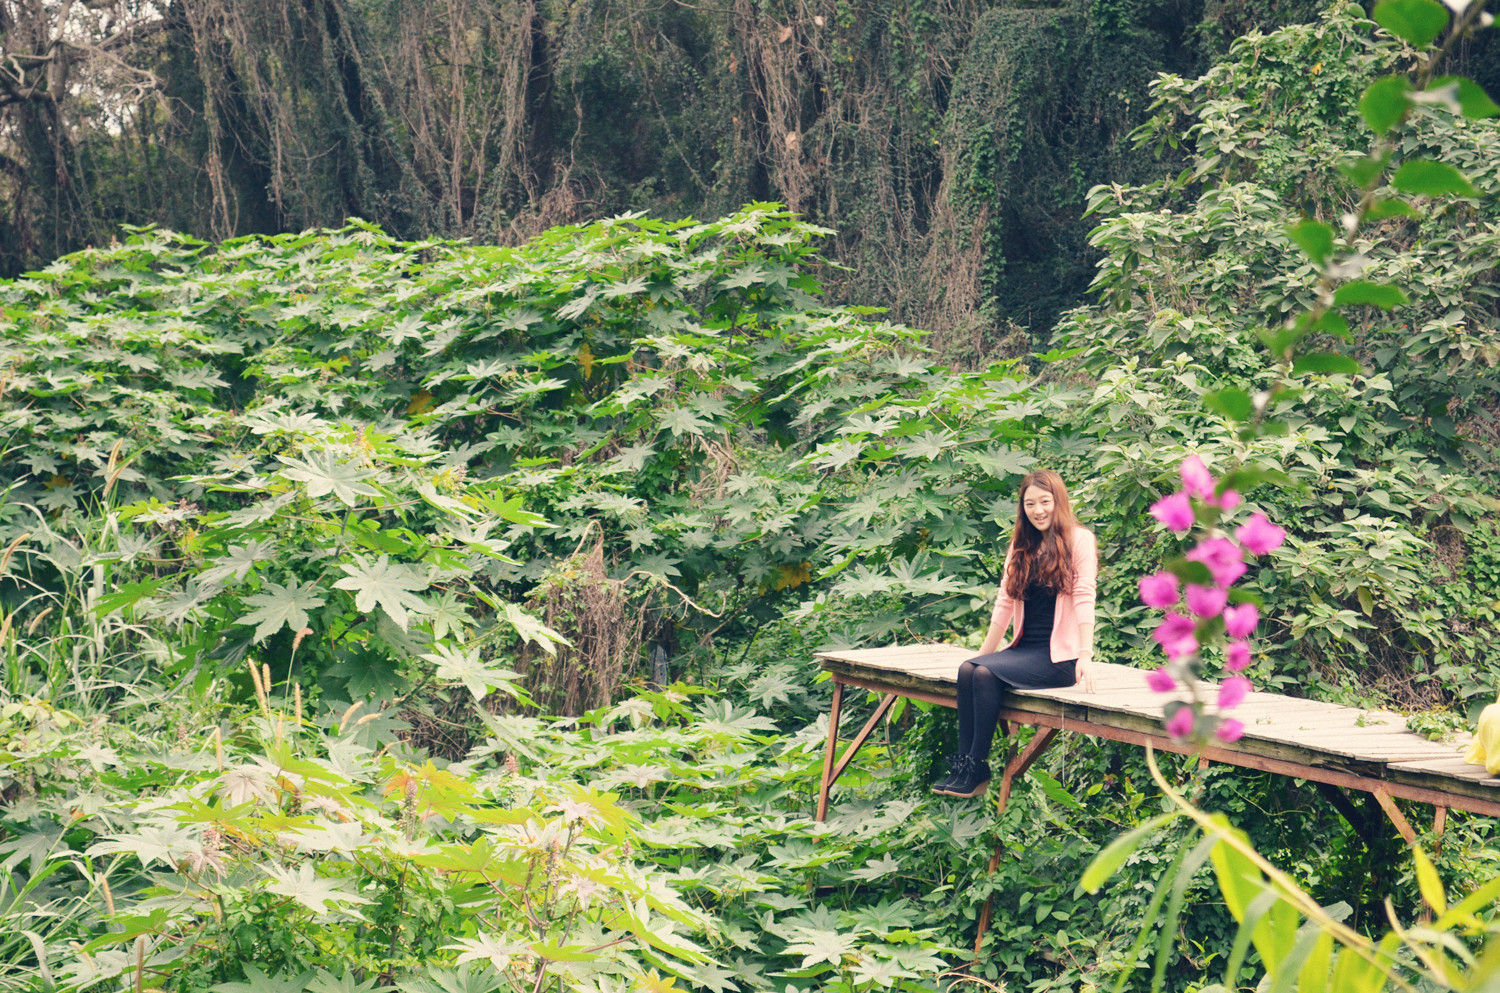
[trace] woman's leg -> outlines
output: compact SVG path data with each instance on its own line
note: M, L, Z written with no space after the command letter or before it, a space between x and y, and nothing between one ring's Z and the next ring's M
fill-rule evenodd
M974 715L969 746L962 754L968 754L977 762L987 762L998 721L1003 693L1004 684L988 667L978 666L972 678L973 692L973 711Z
M959 666L957 677L958 755L967 754L972 743L973 731L975 721L973 688L975 674L979 667L972 661L966 661Z

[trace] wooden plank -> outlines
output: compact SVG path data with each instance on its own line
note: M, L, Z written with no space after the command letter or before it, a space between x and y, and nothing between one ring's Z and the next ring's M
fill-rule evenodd
M880 693L896 692L908 698L916 699L951 708L956 708L956 696L952 691L942 692L940 687L938 692L930 692L924 689L911 687L894 688L887 682L874 683L855 677L834 673L834 680L839 685L847 685Z
M1365 742L1353 741L1346 743L1326 741L1310 742L1292 737L1275 739L1286 744L1303 748L1318 754L1352 760L1374 762L1385 764L1410 762L1441 758L1431 753L1425 753L1415 744L1400 741L1384 742Z
M1342 732L1312 731L1297 729L1277 729L1278 736L1290 741L1308 744L1315 747L1342 745L1346 744L1350 747L1366 747L1378 749L1389 745L1398 743L1420 756L1449 756L1454 754L1453 750L1433 743L1414 734L1370 729L1350 729Z
M1455 754L1444 758L1423 759L1392 764L1393 771L1408 772L1419 772L1452 775L1466 779L1482 781L1500 787L1500 778L1488 773L1483 767L1466 762L1460 755Z

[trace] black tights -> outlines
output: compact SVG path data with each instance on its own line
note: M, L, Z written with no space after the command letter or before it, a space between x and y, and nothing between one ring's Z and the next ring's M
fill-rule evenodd
M1006 685L989 668L967 661L960 665L957 676L957 702L959 733L958 754L971 756L978 761L987 761L998 721L1003 691Z

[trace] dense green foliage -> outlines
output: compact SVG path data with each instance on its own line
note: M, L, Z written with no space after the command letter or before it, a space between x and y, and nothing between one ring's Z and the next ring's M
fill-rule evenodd
M1493 646L1493 586L1486 583L1493 526L1497 389L1495 252L1500 162L1494 120L1468 120L1439 105L1425 105L1399 125L1400 158L1440 154L1464 170L1481 194L1448 202L1385 190L1413 216L1391 213L1360 233L1343 295L1384 279L1404 289L1394 310L1359 301L1312 341L1357 359L1363 371L1356 377L1298 364L1294 400L1272 434L1250 443L1249 459L1284 473L1285 485L1253 496L1294 535L1262 582L1282 650L1260 675L1270 681L1358 693L1373 686L1409 705L1466 697L1486 703L1500 678ZM1157 540L1132 526L1174 464L1196 450L1211 464L1228 465L1238 454L1234 411L1204 403L1227 389L1257 395L1280 373L1263 359L1262 337L1313 302L1318 267L1289 236L1286 219L1297 214L1336 221L1356 208L1361 189L1342 173L1369 145L1369 133L1352 104L1371 77L1399 65L1400 49L1374 40L1357 10L1346 7L1315 24L1242 39L1222 63L1197 81L1162 77L1142 142L1174 142L1183 127L1193 155L1181 177L1150 186L1098 188L1090 203L1100 221L1092 240L1109 253L1094 283L1105 301L1060 323L1059 344L1079 348L1082 369L1097 381L1077 423L1090 445L1089 468L1100 470L1094 499L1123 512L1109 541L1126 556L1146 555Z
M150 228L0 285L0 987L23 989L319 990L935 989L995 980L1040 991L1105 984L1146 954L1133 944L1175 850L1203 852L1174 882L1194 911L1163 938L1162 970L1176 989L1223 974L1245 903L1221 904L1195 827L1176 822L1124 860L1101 899L1076 884L1109 840L1167 807L1137 752L1083 739L1057 749L1021 783L1006 812L934 801L921 787L952 733L945 714L904 706L842 781L827 825L811 822L825 727L809 654L818 646L928 637L976 643L1027 468L1060 467L1102 548L1100 657L1145 658L1149 644L1134 581L1174 547L1143 515L1187 453L1280 473L1250 495L1292 534L1256 582L1273 623L1258 683L1328 697L1466 708L1493 693L1500 550L1494 519L1495 295L1497 128L1433 101L1396 125L1402 158L1433 154L1459 162L1482 195L1442 204L1422 198L1357 243L1361 277L1406 287L1396 308L1353 309L1346 341L1328 324L1309 343L1360 360L1301 362L1264 433L1239 433L1245 405L1271 383L1261 333L1314 302L1319 265L1286 227L1300 213L1336 222L1359 187L1337 172L1370 145L1349 101L1408 55L1346 5L1314 24L1246 38L1201 79L1160 78L1140 141L1183 145L1180 177L1091 193L1099 302L1065 316L1058 352L958 371L933 358L920 332L823 299L825 230L767 203L707 223L628 216L552 230L512 248L392 237L373 224L210 243ZM1384 931L1386 896L1407 920L1430 892L1379 834L1351 829L1306 785L1184 765L1199 804L1229 815L1268 859L1363 931ZM1454 816L1436 869L1458 893L1496 875L1491 822ZM979 128L985 91L1027 67L994 59L953 92ZM969 979L955 972L991 895L996 929ZM964 159L973 183L1008 185L1021 159ZM1093 5L1088 23L1122 33L1146 5ZM1227 979L1249 987L1280 952L1258 945ZM1028 10L1005 15L1054 26L1070 21ZM1087 45L1047 71L1100 57Z
M371 0L197 0L193 3L97 0L81 7L4 0L0 19L0 132L6 140L0 186L13 209L0 218L0 273L8 276L88 245L106 244L120 223L154 223L213 239L340 225L350 214L404 238L460 237L517 242L552 225L639 209L666 218L721 215L748 201L778 200L835 231L828 254L850 268L834 285L839 300L886 301L901 320L933 329L955 354L1043 343L1057 313L1081 300L1097 256L1087 245L1082 195L1096 182L1140 182L1176 169L1129 144L1154 72L1198 73L1241 34L1313 17L1315 0L1071 0L1047 5L1028 0L739 0L712 5L611 0L447 0L418 4ZM1466 61L1493 74L1495 44L1479 38Z

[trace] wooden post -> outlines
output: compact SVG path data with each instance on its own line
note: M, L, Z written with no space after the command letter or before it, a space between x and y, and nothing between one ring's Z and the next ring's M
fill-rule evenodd
M996 812L998 817L1006 808L1014 779L1024 774L1052 743L1057 734L1057 728L1042 726L1019 753L1008 761L1002 773ZM992 895L981 909L974 947L975 961L979 957L992 916ZM1004 845L997 845L988 866L987 874L993 874L998 867L1004 850Z
M825 752L819 796L816 810L815 821L821 822L826 819L830 788L832 784L832 772L838 732L844 686L842 682L835 681L830 711L828 737Z
M1448 807L1439 805L1435 809L1434 825L1435 845L1435 851L1440 852L1442 840L1445 828L1448 811Z
M849 747L834 766L828 784L830 788L843 773L857 752L892 706L897 697L894 693L884 695L870 718L852 741Z
M824 756L823 769L815 820L819 822L825 821L831 788L836 782L897 699L897 693L885 693L870 718L852 740L842 756L835 760L844 684L836 682L830 715L829 733Z
M1375 799L1405 841L1409 844L1415 844L1416 834L1409 821L1401 812L1390 795L1384 789L1378 788L1371 792Z

